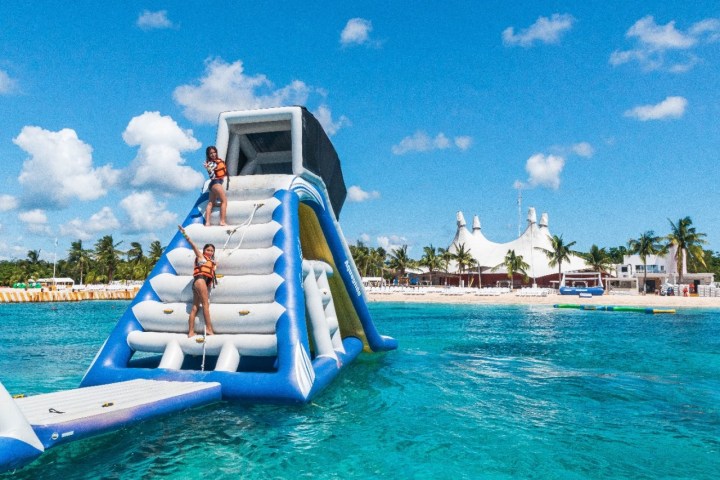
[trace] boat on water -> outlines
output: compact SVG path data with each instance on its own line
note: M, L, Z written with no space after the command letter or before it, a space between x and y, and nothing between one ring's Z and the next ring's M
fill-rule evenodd
M603 295L605 291L602 279L601 272L570 272L568 273L563 273L561 279L558 292L562 295L575 295L588 298L594 296L599 296Z
M194 252L185 237L178 232L93 360L78 389L15 399L0 385L0 472L25 465L52 446L119 428L132 422L220 400L250 402L307 403L363 351L378 352L397 349L397 340L378 333L370 315L364 288L337 219L347 194L338 155L319 122L303 106L221 113L216 142L219 157L226 160L227 226L219 226L219 210L213 206L209 226L205 226L209 181L181 225L196 244L214 243L218 262L217 285L212 291L210 309L215 335L204 336L202 314L197 315L199 327L195 336L188 337L188 317L192 303Z

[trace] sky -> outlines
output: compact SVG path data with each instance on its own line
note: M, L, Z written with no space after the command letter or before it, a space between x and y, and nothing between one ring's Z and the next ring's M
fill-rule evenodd
M154 240L167 244L196 201L204 179L204 148L214 143L219 112L303 104L322 122L340 157L349 194L339 219L347 240L390 250L406 244L411 257L420 258L424 246L449 247L456 230L456 212L462 211L469 225L478 214L486 238L503 243L515 238L530 206L548 214L550 231L581 250L624 245L648 230L667 236L673 223L688 215L708 242L707 249L720 250L720 9L718 1L574 2L506 1L204 2L121 1L21 2L0 3L0 259L23 259L31 249L48 261L65 257L72 241L81 240L86 249L108 233L126 249L136 240L146 247Z

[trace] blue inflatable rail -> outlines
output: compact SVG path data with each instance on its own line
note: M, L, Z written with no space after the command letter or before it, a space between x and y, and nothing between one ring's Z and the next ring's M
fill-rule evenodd
M227 225L219 226L218 205L212 205L210 219L204 217L209 199L207 184L182 224L195 245L214 244L218 279L210 294L210 312L214 335L205 335L205 319L199 311L194 331L189 332L188 318L193 299L192 286L195 255L189 243L179 232L172 238L155 267L99 351L82 380L80 389L14 400L0 385L0 471L21 467L52 446L118 428L132 422L218 400L306 404L362 352L380 352L397 349L397 341L378 332L370 315L363 285L337 220L347 193L337 154L319 123L304 107L284 107L272 109L221 113L216 144L219 156L226 159L228 175L223 184L227 198Z

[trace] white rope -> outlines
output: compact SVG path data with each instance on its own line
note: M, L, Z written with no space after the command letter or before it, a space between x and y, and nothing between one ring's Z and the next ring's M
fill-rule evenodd
M204 371L205 366L206 352L207 332L206 321L203 317L203 342L202 356L201 367L201 371Z
M265 204L263 203L255 203L253 206L253 210L247 220L233 229L228 231L228 237L222 249L225 250L230 240L235 232L242 227L249 227L252 223L254 216L259 208ZM227 256L229 256L236 250L240 248L243 242L246 231L247 233L247 228L244 228L239 242L237 246L231 249Z

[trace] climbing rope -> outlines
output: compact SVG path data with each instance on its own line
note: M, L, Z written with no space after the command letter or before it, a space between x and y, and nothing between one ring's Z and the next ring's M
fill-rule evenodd
M241 227L249 227L252 223L254 216L259 208L265 204L263 203L253 203L253 209L250 215L246 221L238 225L231 230L227 230L228 238L223 246L223 250L225 250L232 237ZM240 248L243 242L246 231L247 233L247 228L244 228L242 232L239 243L236 247L232 248L228 254L229 257L235 250Z

